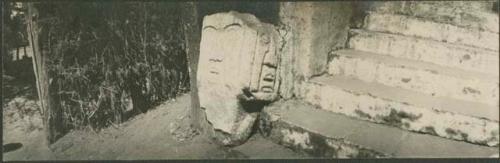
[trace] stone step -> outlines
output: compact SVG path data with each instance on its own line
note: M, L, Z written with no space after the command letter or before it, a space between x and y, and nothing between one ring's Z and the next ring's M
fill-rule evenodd
M493 13L493 8L494 6L492 2L480 1L470 2L472 1L404 1L392 1L390 2L372 2L371 10L380 13L395 14L399 14L417 17L437 22L450 24L462 27L486 30L497 33L499 32L499 20L498 13Z
M494 2L495 0L487 0L485 1L415 1L383 2L373 2L372 6L379 9L386 10L395 10L401 8L406 9L404 8L411 10L407 12L416 11L428 11L426 10L434 11L437 15L439 12L437 11L458 12L469 12L467 13L476 12L493 12Z
M417 37L427 38L439 41L462 45L477 47L498 51L499 49L499 34L497 33L486 31L482 31L474 29L464 28L448 24L440 23L409 16L390 14L385 14L370 12L365 18L363 28L374 31L398 34Z
M381 123L416 132L429 134L451 139L466 141L472 143L491 146L498 146L499 142L499 127L498 123L499 108L479 103L465 101L448 98L430 96L417 92L376 83L370 83L342 76L319 76L308 81L301 90L300 97L306 101L322 109L341 114L378 123Z
M402 88L424 93L432 97L449 97L469 101L485 103L491 105L498 106L499 99L499 93L498 76L493 76L485 74L465 71L457 69L440 66L435 64L404 59L367 52L351 50L341 50L334 52L334 58L329 62L328 74L347 76L369 82L381 83L385 85Z
M499 76L499 60L498 51L487 50L479 48L468 47L431 40L393 34L375 32L356 29L350 30L349 48L397 57L433 63L440 65L463 69L473 71L491 74L495 76Z
M499 152L498 148L482 146L443 138L426 134L422 134L410 132L393 127L352 118L339 114L332 113L324 110L318 109L302 101L294 100L275 102L264 109L260 117L262 133L275 142L289 147L295 150L306 152L317 157L354 158L385 157L453 157L489 157L493 156Z

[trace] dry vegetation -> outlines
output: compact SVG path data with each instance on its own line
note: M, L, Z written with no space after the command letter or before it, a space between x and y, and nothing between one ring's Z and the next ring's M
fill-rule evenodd
M189 80L186 57L183 45L183 38L176 3L132 2L123 3L107 2L81 2L59 3L39 3L35 5L39 13L38 24L42 29L39 33L43 55L48 56L48 72L51 79L49 88L56 107L61 108L63 115L63 128L70 129L90 125L94 128L98 129L112 124L121 122L131 115L145 111L152 106L186 91L189 87Z

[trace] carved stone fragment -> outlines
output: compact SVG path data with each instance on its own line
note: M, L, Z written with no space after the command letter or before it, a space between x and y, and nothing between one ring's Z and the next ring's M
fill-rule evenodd
M197 78L200 102L201 107L205 109L207 119L213 127L215 138L225 145L236 145L245 141L248 137L258 114L264 103L276 100L280 82L279 75L279 55L277 54L276 45L279 37L273 26L269 24L262 23L253 15L234 12L220 13L207 16L203 20L201 44Z

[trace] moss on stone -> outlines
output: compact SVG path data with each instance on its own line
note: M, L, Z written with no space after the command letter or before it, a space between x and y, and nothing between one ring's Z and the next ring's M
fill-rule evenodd
M409 128L410 126L410 124L406 122L404 122L403 125L405 128Z
M272 123L272 129L270 137L268 137L272 139L279 144L286 146L290 148L296 152L303 153L316 157L335 158L341 157L356 158L374 158L385 157L386 155L382 153L368 149L344 142L342 139L334 139L323 136L315 133L309 132L297 126L291 125L281 121L277 121ZM299 133L307 133L309 136L309 141L307 145L312 148L303 149L300 145L295 144L292 139L292 141L285 141L286 134L284 136L282 130L286 130L290 133L294 132ZM344 156L340 156L342 150L346 150L351 151Z
M356 109L355 112L357 115L363 118L371 119L372 117L368 114L358 109Z
M469 139L468 138L468 134L466 133L460 132L461 137L465 140Z
M402 78L401 81L405 83L409 83L407 82L411 81L411 78Z
M326 138L320 135L316 134L310 134L310 140L311 144L313 147L312 153L310 153L314 156L324 157L328 157L330 158L337 155L337 151L331 149L327 142L326 143Z
M481 94L481 92L479 90L471 88L472 87L464 87L462 91L464 94L472 93L473 94Z
M444 131L449 135L454 136L458 134L454 129L448 128Z
M433 135L437 135L437 132L436 132L434 127L432 126L426 126L423 131L426 133L432 134Z
M386 123L395 126L401 127L403 124L402 120L405 119L406 119L413 122L414 121L418 120L423 115L417 115L402 111L398 111L393 108L392 108L390 113L388 116L382 117L382 120Z

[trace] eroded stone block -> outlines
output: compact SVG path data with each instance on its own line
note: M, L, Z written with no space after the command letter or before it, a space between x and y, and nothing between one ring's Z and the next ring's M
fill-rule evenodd
M206 110L207 119L211 124L214 129L213 133L216 139L226 145L236 145L241 143L247 139L260 109L265 103L275 100L277 96L278 87L280 83L279 76L279 56L276 49L277 41L279 37L273 25L262 23L253 15L234 12L227 13L219 13L207 16L203 19L202 35L197 79L199 90L200 106Z
M326 72L329 53L333 50L344 48L347 40L349 26L352 10L351 2L329 2L324 1L320 2L280 2L280 10L279 14L281 23L281 27L280 34L283 39L281 61L282 69L281 73L282 83L280 87L280 96L285 99L289 99L295 96L298 96L303 83L313 76L317 76Z

